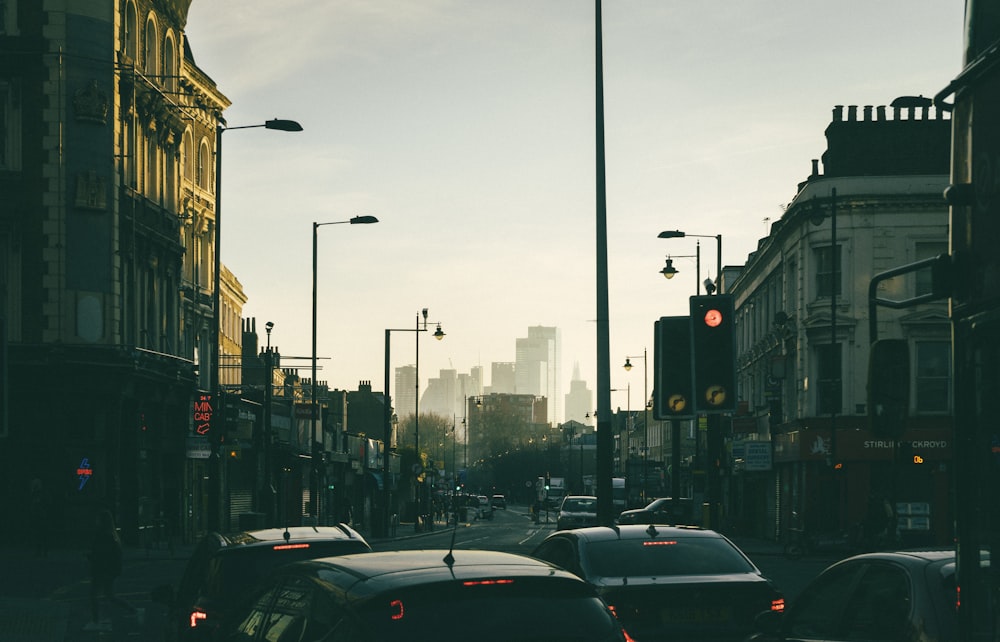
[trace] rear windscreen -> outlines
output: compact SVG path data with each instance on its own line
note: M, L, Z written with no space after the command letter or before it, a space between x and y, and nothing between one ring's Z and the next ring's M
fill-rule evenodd
M261 578L279 566L298 561L357 553L369 552L370 548L363 541L346 541L295 543L288 544L278 543L273 546L259 546L222 551L211 559L203 596L216 600L227 600L238 596Z
M535 578L513 578L509 580L490 580L486 582L452 582L409 589L379 597L366 604L362 612L365 627L375 640L462 639L482 641L535 640L558 641L604 641L619 640L617 624L602 601L575 581L540 581Z
M615 540L588 544L587 552L588 576L613 577L644 576L709 575L754 572L754 567L731 545L724 539L681 537L649 539Z

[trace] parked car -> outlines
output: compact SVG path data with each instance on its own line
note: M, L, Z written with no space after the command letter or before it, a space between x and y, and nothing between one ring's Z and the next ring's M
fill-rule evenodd
M527 556L479 550L412 550L351 555L301 562L285 566L273 574L231 615L215 639L222 642L307 640L376 642L387 640L467 640L471 636L486 642L517 640L570 640L584 642L624 642L622 627L593 588L572 574Z
M808 584L784 613L760 613L755 623L756 633L750 638L753 642L871 640L957 642L955 560L955 551L880 552L856 555L834 563ZM983 566L989 566L988 555L983 554Z
M493 508L497 508L506 509L506 499L504 495L500 494L494 494L491 498L490 503Z
M561 503L557 517L557 530L594 526L598 525L597 516L597 498L593 496L585 496L571 495L565 497Z
M536 547L532 555L573 572L591 584L614 611L627 632L637 640L694 640L731 641L741 640L752 632L754 619L760 611L784 609L784 596L738 547L720 533L694 527L674 527L654 525L624 525L615 527L593 527L553 532Z
M152 599L167 606L167 623L166 640L206 639L204 629L216 627L228 611L253 584L278 566L301 560L352 553L366 553L372 549L361 534L344 524L331 527L292 527L285 529L269 529L223 534L212 532L203 537L194 550L178 586L162 585L153 590Z
M618 524L656 524L679 525L698 525L700 521L695 518L693 500L689 498L680 498L676 503L671 497L655 499L648 504L644 508L622 511L616 520Z

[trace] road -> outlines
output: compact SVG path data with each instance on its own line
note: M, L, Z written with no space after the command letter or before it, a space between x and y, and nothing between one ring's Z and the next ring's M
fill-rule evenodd
M111 632L85 632L82 627L89 619L89 579L83 550L58 548L45 557L32 557L29 542L23 549L16 547L0 548L0 565L5 581L0 584L0 638L5 642L57 642L139 640L155 642L163 639L160 633L164 620L163 607L150 601L150 591L159 584L177 584L191 553L192 546L179 547L175 552L167 549L127 549L123 575L115 582L116 593L134 605L146 609L142 623L121 610L109 610L113 625ZM394 550L432 548L461 550L482 549L528 554L556 527L553 513L548 523L533 524L527 506L512 505L507 509L495 510L493 519L460 521L456 527L439 527L431 532L415 533L412 525L401 525L394 538L369 540L375 550ZM805 558L793 561L785 559L777 545L759 540L734 538L736 542L789 599L793 599L808 581L835 559Z

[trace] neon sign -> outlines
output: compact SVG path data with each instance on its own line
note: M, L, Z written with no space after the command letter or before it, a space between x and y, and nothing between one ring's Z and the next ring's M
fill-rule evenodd
M196 434L201 435L207 435L211 429L211 422L213 411L211 394L200 394L199 399L194 402L193 413Z
M82 490L91 477L93 473L89 463L89 459L85 457L82 460L76 471L79 481L78 491Z

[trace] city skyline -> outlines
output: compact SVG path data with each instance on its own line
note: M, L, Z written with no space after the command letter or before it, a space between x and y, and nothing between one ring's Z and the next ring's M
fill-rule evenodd
M421 389L433 373L516 360L511 340L530 325L561 328L563 373L579 362L583 381L596 382L594 215L594 10L588 2L337 2L277 12L259 0L193 2L186 29L194 59L234 104L224 114L231 127L290 117L302 123L304 132L278 135L257 130L227 136L222 180L227 221L221 260L241 281L249 299L243 315L275 323L272 340L287 355L309 355L309 235L311 223L375 215L378 225L323 227L319 234L319 379L343 390L383 378L384 328L413 328L420 309L429 308L430 333L439 321L446 336L440 343L420 336ZM934 2L795 2L779 6L759 0L713 10L651 2L603 2L605 133L607 146L611 388L642 387L642 367L623 371L624 357L653 349L652 325L659 316L685 314L692 279L715 278L717 255L713 239L656 239L663 229L724 237L722 264L742 265L825 149L823 133L835 105L886 105L899 95L934 95L961 69L962 8ZM392 368L415 362L412 332L393 334ZM682 274L668 282L658 273L669 253ZM694 275L697 241L701 241L701 274Z

